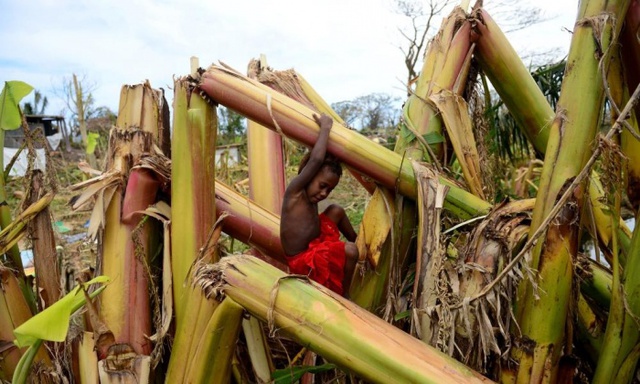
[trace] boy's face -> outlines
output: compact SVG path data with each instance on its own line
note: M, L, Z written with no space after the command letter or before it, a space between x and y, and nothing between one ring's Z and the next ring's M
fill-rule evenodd
M327 167L323 167L315 176L309 184L306 189L307 196L311 203L317 204L320 201L326 199L338 183L340 178L338 175L333 172Z

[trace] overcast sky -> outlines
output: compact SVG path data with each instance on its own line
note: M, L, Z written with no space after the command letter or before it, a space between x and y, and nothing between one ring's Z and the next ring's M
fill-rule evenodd
M50 105L46 113L59 114L63 105L53 91L61 87L62 79L76 73L94 85L95 106L105 105L116 112L121 85L149 80L154 88L165 88L167 99L171 104L173 77L188 74L190 56L198 56L202 67L221 60L244 74L249 60L265 53L269 65L276 70L296 68L329 103L352 99L375 91L403 97L402 84L406 76L402 53L399 48L404 42L398 30L407 20L393 12L393 0L341 0L307 1L273 0L269 1L241 0L208 1L204 0L108 0L34 0L16 1L0 0L0 81L23 80L49 97ZM539 0L534 3L544 10L547 22L507 35L520 54L558 49L558 58L568 51L571 30L577 12L578 0ZM485 0L485 7L490 10L493 0Z

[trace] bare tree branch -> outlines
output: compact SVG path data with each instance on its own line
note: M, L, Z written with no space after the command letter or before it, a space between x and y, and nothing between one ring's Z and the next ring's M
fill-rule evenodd
M400 50L404 56L404 60L407 71L406 87L408 97L411 93L412 85L419 74L419 60L424 57L428 44L427 40L434 28L434 23L442 18L445 11L457 3L452 0L431 0L425 5L420 0L394 0L396 13L406 17L408 21L404 27L398 27L399 32L406 42L400 46ZM495 0L486 8L507 33L524 29L541 22L549 20L542 12L540 8L533 6L525 6L516 0ZM541 57L549 56L544 53Z

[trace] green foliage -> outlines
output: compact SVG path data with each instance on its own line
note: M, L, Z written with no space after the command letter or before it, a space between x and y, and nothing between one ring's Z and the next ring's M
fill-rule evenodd
M532 72L532 76L540 89L541 89L544 95L552 108L555 109L560 96L561 87L565 69L566 61L563 60L556 63L541 66Z
M316 374L329 371L338 368L333 364L325 364L318 366L297 366L289 367L285 369L277 370L272 373L273 384L293 384L297 382L305 373L311 373Z
M495 153L514 162L520 159L531 157L531 149L528 140L507 109L502 100L498 100L495 104L486 107L485 115L490 126L489 134L490 152ZM566 62L564 60L559 62L538 67L531 74L536 83L543 93L550 105L554 110L559 99Z
M20 127L22 121L19 104L20 101L33 90L33 87L26 83L21 81L7 81L0 95L0 129L7 130L14 130Z
M89 154L93 154L98 143L99 137L100 139L100 134L96 132L88 132L87 135L87 144L86 153Z
M497 153L500 157L509 159L513 162L530 156L530 149L528 140L502 101L500 100L494 105L486 109L485 115L490 125L488 140L490 153Z
M83 306L86 302L86 296L81 292L82 287L78 286L69 293L49 307L22 324L13 331L16 337L15 344L20 348L32 345L39 340L45 340L63 342L66 338L70 319L72 314ZM85 287L97 283L106 283L110 280L105 276L99 276L84 284ZM91 293L91 297L94 297L103 290L104 286Z
M437 132L430 132L423 135L422 136L428 145L429 144L431 146L437 144L443 143L445 140L441 134ZM400 124L400 134L405 142L409 143L415 139L414 133L409 130L404 124ZM435 146L433 149L435 150Z
M37 90L35 90L34 95L33 103L29 102L25 102L23 106L23 111L25 115L40 115L44 114L44 112L48 104L48 100L46 96L43 97L41 93Z
M218 109L218 126L217 145L237 144L243 142L245 138L246 126L246 118L234 111L221 106Z
M25 354L21 357L19 362L14 372L12 379L12 383L17 384L26 384L31 370L31 366L36 355L42 344L42 340L38 340L30 346Z
M105 118L112 123L115 123L117 117L115 113L109 108L105 106L101 106L90 110L87 114L87 120Z

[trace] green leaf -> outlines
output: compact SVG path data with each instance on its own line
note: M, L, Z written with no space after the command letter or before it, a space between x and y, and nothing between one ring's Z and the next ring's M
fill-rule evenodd
M444 142L444 138L440 133L436 132L430 132L424 135L423 136L423 137L428 144L431 145L442 143Z
M425 140L429 146L445 142L444 136L437 132L430 132L421 136L425 139ZM415 136L414 133L403 124L400 127L400 134L406 143L409 143L414 140Z
M89 154L93 154L94 152L100 136L99 133L95 132L88 132L87 137L87 144L86 153Z
M294 384L307 372L315 374L328 371L336 368L336 365L332 364L324 364L319 366L295 366L284 369L274 371L272 374L273 384Z
M415 139L415 136L411 130L407 128L404 124L400 124L400 134L403 139L406 143L410 143L411 141Z
M408 310L398 313L394 316L394 320L397 321L402 319L407 318L410 316L412 311L411 310Z
M26 83L21 81L7 81L0 95L0 129L7 130L14 130L20 127L22 122L19 105L20 101L33 90L33 87Z
M69 293L49 307L25 322L14 330L14 334L17 339L13 342L20 348L32 345L40 340L46 340L60 342L64 341L66 337L69 325L71 315L85 304L86 300L79 285ZM99 276L84 284L85 287L97 283L105 283L109 281L109 278L105 276ZM92 293L90 297L94 297L106 287L102 286Z

